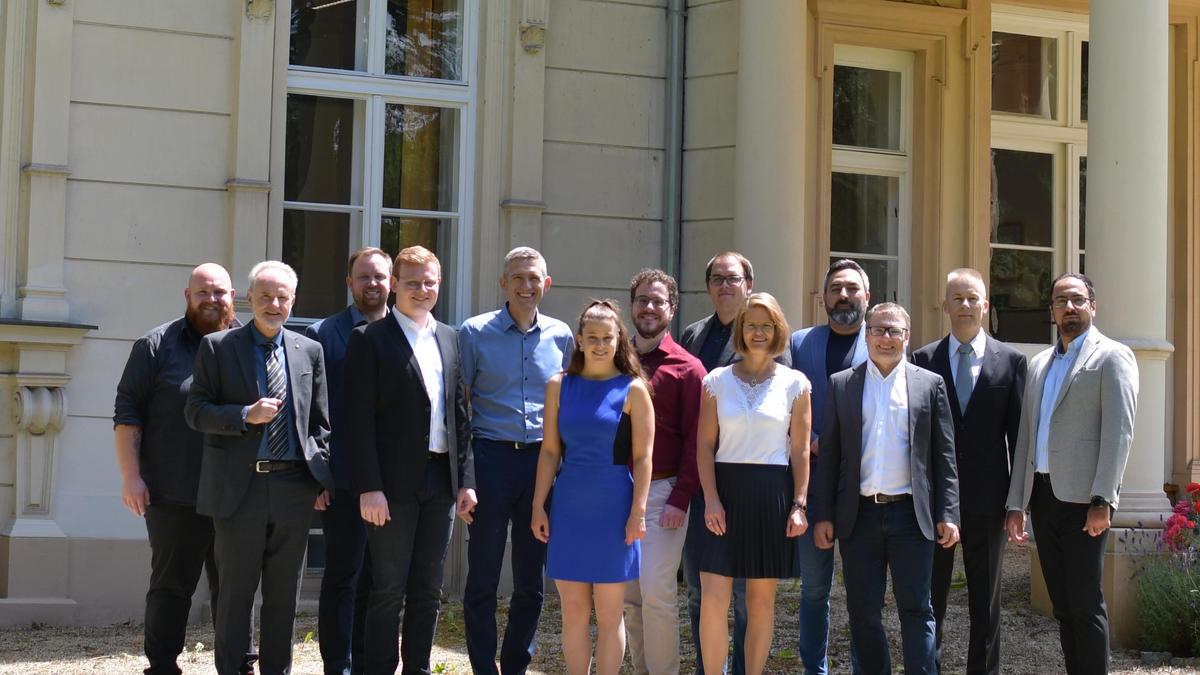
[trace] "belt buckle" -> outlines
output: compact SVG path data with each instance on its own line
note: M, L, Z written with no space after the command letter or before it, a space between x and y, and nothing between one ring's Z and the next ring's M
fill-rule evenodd
M262 474L269 474L271 470L263 468L263 464L269 464L272 460L257 460L255 463L255 473Z
M872 494L872 499L874 504L886 504L890 502L881 499L881 493L877 493Z
M524 444L520 442L513 442L512 444L514 449L518 451L525 449L522 447Z

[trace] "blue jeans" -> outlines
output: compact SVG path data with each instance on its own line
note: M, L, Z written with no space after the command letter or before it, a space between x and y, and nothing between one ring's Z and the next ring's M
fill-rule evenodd
M828 671L829 608L834 566L833 549L821 549L815 546L811 530L796 540L797 561L802 585L799 612L799 654L804 666L806 675L826 675Z
M935 543L925 537L918 524L912 499L888 504L874 504L863 499L859 503L857 518L851 533L839 540L846 591L852 641L856 645L858 665L864 675L886 675L892 673L888 645L881 618L888 572L890 568L895 602L900 619L905 671L909 675L936 674L935 651L935 623L931 601L931 576Z
M699 551L705 528L704 517L705 505L703 497L698 491L692 501L689 512L688 530L684 544L683 565L685 579L688 585L688 609L696 655L696 673L704 673L699 644L701 589L698 565ZM748 619L745 600L745 592L746 584L744 579L735 579L733 585L734 622L732 668L725 669L733 675L744 675L744 641Z

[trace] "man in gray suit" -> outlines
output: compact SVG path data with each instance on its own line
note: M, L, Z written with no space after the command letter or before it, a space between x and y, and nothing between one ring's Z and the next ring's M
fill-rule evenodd
M1021 422L1013 459L1013 472L1007 499L1007 529L1011 541L1025 541L1025 511L1030 512L1041 566L1058 625L1067 673L1107 673L1110 659L1107 614L1101 584L1106 540L1132 441L1139 373L1131 349L1104 336L1092 323L1097 307L1093 283L1083 274L1065 273L1054 280L1050 311L1061 340L1036 356L1029 365Z
M283 328L294 303L297 278L292 268L279 261L265 261L253 266L249 276L249 299L255 318L246 326L204 336L199 349L184 415L189 426L205 435L196 510L213 518L217 567L221 581L216 616L215 663L219 675L237 674L246 651L251 611L261 578L262 592L260 671L265 675L289 673L295 610L312 508L325 509L333 481L328 466L327 442L329 433L324 365L320 344Z
M809 505L814 526L814 543L825 550L833 547L835 535L839 541L851 633L860 672L866 675L890 673L889 649L881 618L887 571L891 570L895 603L900 617L905 673L935 673L935 621L931 604L931 573L935 544L950 548L958 542L959 498L954 451L954 423L943 377L909 363L904 358L910 331L909 313L895 303L881 303L866 314L869 360L862 365L833 374L825 406L816 476L809 489Z

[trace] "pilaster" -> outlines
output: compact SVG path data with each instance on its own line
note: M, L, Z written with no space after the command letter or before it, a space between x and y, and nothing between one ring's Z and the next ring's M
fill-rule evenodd
M513 67L511 95L511 145L509 175L509 194L501 201L508 238L506 249L520 244L539 248L541 244L542 213L546 207L543 201L543 150L545 105L546 33L548 29L549 5L548 0L518 0L517 5L517 40L512 41L510 49Z

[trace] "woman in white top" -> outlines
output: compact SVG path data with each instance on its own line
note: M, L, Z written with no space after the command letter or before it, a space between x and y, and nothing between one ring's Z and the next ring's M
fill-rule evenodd
M730 366L715 369L705 377L697 445L697 463L706 504L705 519L707 534L701 550L699 565L702 591L700 637L704 670L711 675L722 673L728 651L727 615L734 578L746 578L748 622L745 640L745 668L750 675L760 675L765 665L773 633L776 580L793 576L794 544L788 539L803 534L808 526L805 514L809 473L809 438L811 426L810 383L802 373L776 364L773 359L788 347L789 328L778 302L767 292L749 295L745 308L733 325L733 347L744 358Z

